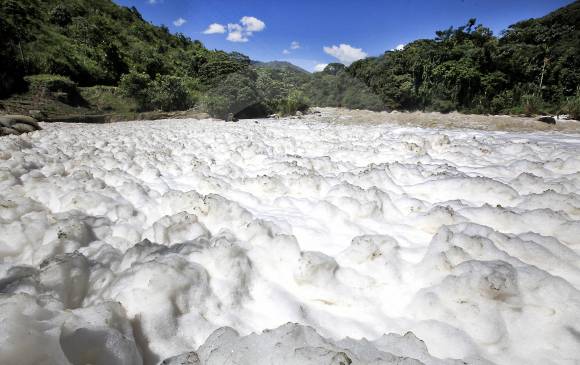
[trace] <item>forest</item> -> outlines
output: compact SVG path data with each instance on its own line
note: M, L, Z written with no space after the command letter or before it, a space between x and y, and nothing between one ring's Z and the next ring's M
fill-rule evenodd
M90 88L128 99L137 111L157 110L170 111L197 108L219 117L232 113L239 117L258 117L274 113L292 114L309 106L327 106L377 110L430 111L499 114L568 114L576 118L580 116L580 0L541 18L526 20L515 24L496 37L489 28L470 18L465 25L435 32L434 38L414 41L400 50L387 51L383 55L360 60L348 67L336 63L328 65L324 71L311 74L292 65L281 62L257 63L242 54L207 49L201 42L180 34L171 34L166 26L155 26L144 20L137 9L119 6L108 0L3 0L0 5L0 56L4 60L0 66L0 98L16 98L20 95L39 95L58 98L65 103L82 103Z

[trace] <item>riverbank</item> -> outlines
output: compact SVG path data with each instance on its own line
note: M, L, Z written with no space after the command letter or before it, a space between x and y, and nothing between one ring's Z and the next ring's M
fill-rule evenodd
M311 112L315 119L333 123L348 124L375 124L388 123L402 126L443 129L470 129L488 131L530 132L539 131L556 131L566 133L580 133L580 121L558 119L554 125L538 121L538 116L533 117L502 115L485 115L465 114L454 112L445 114L436 112L376 112L365 110L353 110L341 108L312 108Z

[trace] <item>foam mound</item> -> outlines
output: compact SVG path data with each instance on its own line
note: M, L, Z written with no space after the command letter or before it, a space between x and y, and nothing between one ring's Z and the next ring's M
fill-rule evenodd
M0 139L0 364L556 364L580 363L580 136L574 134L501 132L415 128L385 123L349 124L310 120L280 119L228 123L209 120L172 120L91 125L43 124L43 131Z

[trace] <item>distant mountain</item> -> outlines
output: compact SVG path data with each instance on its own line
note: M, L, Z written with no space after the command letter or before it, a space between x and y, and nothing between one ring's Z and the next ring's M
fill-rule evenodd
M266 68L280 70L289 70L307 74L311 73L302 68L293 64L289 62L283 61L274 61L266 62L256 61L252 61L253 65L258 68Z

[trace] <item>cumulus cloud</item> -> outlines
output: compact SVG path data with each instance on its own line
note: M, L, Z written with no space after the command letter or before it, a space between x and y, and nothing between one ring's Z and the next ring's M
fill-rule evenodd
M284 49L282 53L285 55L287 55L291 53L289 50L285 49Z
M350 45L346 44L341 44L338 46L334 45L331 47L323 47L324 52L338 59L342 63L348 66L349 65L356 61L367 57L369 55L360 48L355 48Z
M233 42L248 42L250 37L255 33L263 31L266 27L266 24L260 19L250 16L245 16L240 19L239 23L229 23L227 26L217 23L212 24L202 33L207 34L221 34L228 33L226 40Z
M328 64L317 64L314 68L314 72L321 72L325 69Z
M244 32L244 28L241 25L237 24L228 24L228 35L226 39L229 41L234 42L248 42L249 40L248 36L251 35L246 32Z
M187 22L185 19L180 17L181 18L179 18L174 21L173 22L174 26L179 27L183 25Z
M404 49L406 45L407 44L401 44L397 45L394 49L391 49L391 51L399 51Z
M240 22L243 26L246 32L250 33L255 32L259 32L265 29L266 26L264 22L254 17L250 16L244 16L240 21Z
M206 34L222 34L226 32L226 28L224 25L217 23L212 23L214 24L210 24L207 29L202 33Z

